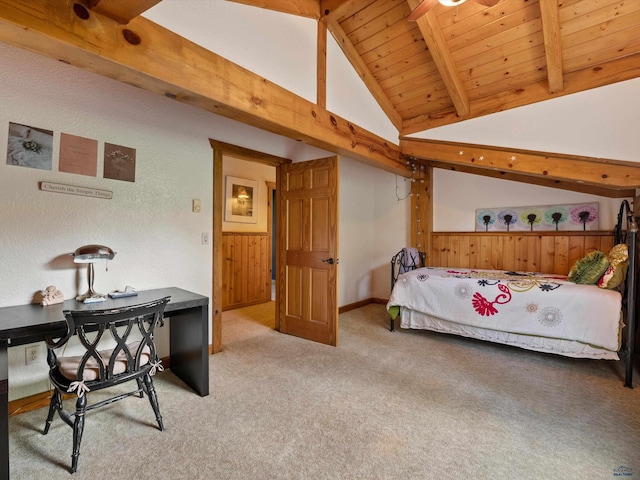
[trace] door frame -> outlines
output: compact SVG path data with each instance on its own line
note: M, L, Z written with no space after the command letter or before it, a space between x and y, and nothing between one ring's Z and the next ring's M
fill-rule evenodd
M213 139L208 139L213 151L213 180L212 219L213 223L212 244L212 284L211 305L212 341L209 354L214 354L222 351L222 252L222 229L224 205L223 158L227 156L243 160L265 164L276 168L276 186L280 177L280 165L293 162L289 159L284 158L242 147L218 141ZM279 293L278 277L276 274L276 305ZM276 315L276 323L275 328L279 329L279 320ZM276 256L279 256L279 247L276 242Z

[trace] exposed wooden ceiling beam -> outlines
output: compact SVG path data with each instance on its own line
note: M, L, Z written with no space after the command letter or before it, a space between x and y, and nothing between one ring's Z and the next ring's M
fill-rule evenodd
M323 21L319 21L317 26L316 63L316 101L317 105L323 108L326 108L326 92L327 70L327 24Z
M396 129L400 130L402 126L402 119L377 81L337 21L333 20L328 20L328 26L329 30L341 49L380 107L382 109Z
M351 15L365 7L372 2L369 0L320 0L320 10L324 20L328 22L331 20L336 21L347 16Z
M639 77L640 73L640 54L634 54L612 61L603 63L597 66L574 72L564 75L564 90L550 94L548 82L544 81L534 83L524 88L520 88L501 94L471 102L471 113L474 118L558 97ZM439 114L419 116L403 121L401 135L406 135L465 120L458 117L455 111L446 111Z
M404 155L420 159L431 160L483 169L488 169L516 174L556 180L574 182L614 189L628 190L640 187L640 163L560 154L490 146L404 138L399 142Z
M461 119L467 117L470 113L470 107L468 95L460 78L456 69L454 61L448 48L443 34L436 17L432 10L418 18L416 22L424 38L437 69L441 76L448 93L451 98L457 114ZM421 0L407 0L412 12L421 2Z
M429 164L435 168L443 169L487 177L518 182L545 187L558 189L611 198L629 198L635 196L635 189L626 189L622 190L584 184L580 183L549 179L545 178L519 174L502 170L494 170L483 168L472 167L465 165L434 161L430 161Z
M399 147L247 70L141 17L134 18L126 28L107 17L92 13L84 19L77 15L67 0L0 0L0 41L32 51L194 106L277 134L300 140L317 147L353 158L401 175L407 175L407 166L400 158Z
M561 92L564 88L563 71L562 44L558 4L558 0L539 0L541 15L547 67L547 77L549 85L549 93Z
M262 8L309 18L317 19L321 18L319 0L226 0L233 2Z
M124 25L128 24L131 20L157 4L162 0L85 0L88 7L95 12L108 17Z

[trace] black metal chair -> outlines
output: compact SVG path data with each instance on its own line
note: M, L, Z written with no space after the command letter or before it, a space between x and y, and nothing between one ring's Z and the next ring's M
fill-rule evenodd
M54 389L43 434L49 431L55 412L73 429L73 447L71 473L76 472L86 412L133 395L141 397L146 393L153 409L160 431L164 430L157 397L151 376L158 370L163 369L157 356L153 338L156 325L161 324L165 307L171 297L166 297L151 302L114 309L64 311L67 324L67 333L57 341L50 337L45 339L48 349L47 360L50 368L49 375ZM115 386L134 380L138 387L131 392L119 394L87 406L87 397L89 393ZM57 356L55 350L66 345L75 334L84 350L77 356ZM63 406L63 394L75 393L77 397L75 413L66 411Z
M426 253L419 251L415 248L405 247L393 256L391 260L391 290L392 290L400 274L419 268L424 267L426 263ZM394 319L390 317L390 326L389 331L394 332Z
M406 272L425 266L426 258L426 253L410 248L403 248L391 258L391 288L392 290L399 275Z

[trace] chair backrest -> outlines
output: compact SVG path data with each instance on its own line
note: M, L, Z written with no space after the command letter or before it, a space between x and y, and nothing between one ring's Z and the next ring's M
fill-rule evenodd
M392 290L399 275L406 272L425 266L426 256L425 252L421 252L414 248L403 248L391 258L391 286Z
M156 352L153 340L155 326L162 322L164 310L171 297L167 297L145 303L119 308L97 310L65 310L64 313L67 324L67 334L55 343L48 340L52 357L50 364L53 368L56 357L52 349L62 347L75 333L84 349L82 354L78 355L77 380L81 381L102 382L115 381L120 377L129 377L143 369L151 369L156 359ZM109 345L109 350L99 350L104 346L106 341Z

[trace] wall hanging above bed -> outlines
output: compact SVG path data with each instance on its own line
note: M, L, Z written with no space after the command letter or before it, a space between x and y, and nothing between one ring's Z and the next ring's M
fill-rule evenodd
M599 216L598 209L599 203L581 203L577 204L491 208L477 209L475 216L475 231L564 231L587 230L598 230Z

